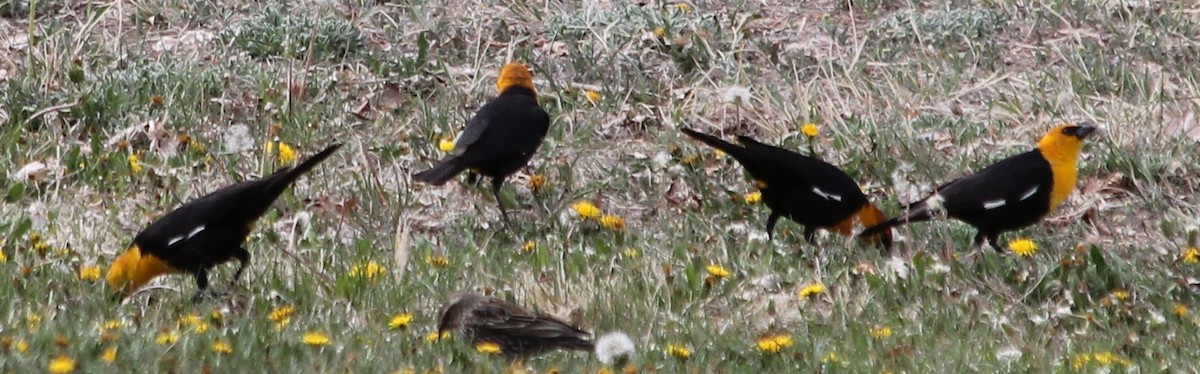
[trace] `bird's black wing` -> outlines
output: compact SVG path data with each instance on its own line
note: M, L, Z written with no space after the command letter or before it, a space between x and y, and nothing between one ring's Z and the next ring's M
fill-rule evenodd
M1040 153L1035 150L1010 157L987 167L974 174L957 179L938 188L935 193L941 196L947 214L982 228L1001 228L1017 227L1032 223L1049 211L1049 200L1053 184L1053 176L1050 164Z

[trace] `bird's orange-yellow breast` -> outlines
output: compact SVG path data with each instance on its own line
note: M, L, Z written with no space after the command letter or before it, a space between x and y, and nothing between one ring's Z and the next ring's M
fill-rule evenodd
M506 64L503 68L497 81L496 86L498 93L502 93L509 88L514 86L526 88L536 93L536 89L532 80L532 73L526 65L516 62Z
M106 276L106 281L111 290L121 292L124 296L128 296L138 289L158 276L179 271L156 256L149 254L143 254L139 246L135 244L130 246L127 250L115 259Z
M1063 133L1063 129L1070 125L1062 125L1051 130L1038 142L1037 148L1050 164L1053 176L1053 185L1050 197L1049 211L1053 210L1063 203L1074 190L1077 182L1078 168L1078 157L1082 149L1083 139Z

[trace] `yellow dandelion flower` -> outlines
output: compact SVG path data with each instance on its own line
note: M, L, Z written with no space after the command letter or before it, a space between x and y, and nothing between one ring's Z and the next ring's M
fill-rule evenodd
M731 275L730 271L723 267L717 264L712 264L705 267L708 274L716 278L721 279L729 277Z
M279 142L278 147L278 153L277 158L279 163L283 165L289 165L294 163L297 159L295 151L292 146L288 144L283 142Z
M107 347L101 356L101 360L106 363L110 364L116 361L117 355L117 347Z
M179 334L175 332L161 332L156 336L155 340L157 344L163 345L167 345L175 343L179 340Z
M400 329L408 327L411 322L413 321L414 317L411 313L400 313L393 316L389 322L387 326L391 329Z
M525 253L532 252L537 248L537 244L536 242L532 240L527 240L522 247L522 251L527 252Z
M42 317L39 315L31 312L26 314L26 318L27 328L30 330L36 330L40 325L42 321Z
M101 327L102 331L105 330L110 331L119 330L123 325L122 321L116 320L109 320L104 323Z
M219 340L214 342L211 347L211 349L214 353L221 354L229 354L233 351L232 347L229 342Z
M599 103L602 97L600 93L596 91L592 90L585 90L585 97L591 104L595 105Z
M437 331L433 331L428 333L425 338L427 342L431 343L435 343L451 338L451 331L444 331L439 334Z
M1189 308L1185 305L1177 302L1174 306L1173 310L1176 315L1181 318L1185 317L1190 313Z
M624 219L618 216L609 214L603 216L600 221L601 225L606 228L616 230L624 229L625 223Z
M801 130L803 134L810 138L816 138L819 134L819 127L814 123L807 123L802 126Z
M872 337L878 340L886 339L892 336L893 332L891 328L887 326L880 326L872 329L871 332Z
M1122 301L1127 299L1130 297L1130 293L1126 290L1122 289L1115 289L1111 292L1111 296L1117 300Z
M348 275L352 278L364 278L368 280L373 281L385 274L384 268L380 264L373 260L363 264L355 265L349 270Z
M1200 250L1196 247L1187 247L1183 252L1182 256L1181 261L1187 264L1195 264L1200 263Z
M195 314L187 314L179 319L178 324L183 327L193 326L201 322L201 318Z
M1124 358L1110 352L1097 352L1093 354L1093 360L1098 364L1104 366L1116 365L1125 366L1130 366L1130 361Z
M692 9L691 5L687 3L682 2L674 4L676 5L673 6L680 11L685 12L690 12Z
M669 344L668 343L667 350L668 355L672 356L679 359L684 360L689 359L692 353L689 348L681 345Z
M128 159L130 170L134 173L138 173L142 171L142 167L136 154L129 154Z
M287 305L275 307L269 314L268 319L276 323L276 327L281 329L290 323L292 315L296 312L293 306Z
M546 177L541 174L533 174L529 179L528 185L532 193L536 194L542 191L546 187L547 181Z
M835 352L830 352L821 358L820 362L824 364L835 364L841 362L838 356Z
M209 323L201 321L192 326L192 331L199 334L203 334L211 329L211 325Z
M502 347L498 344L491 342L482 342L475 345L475 348L478 352L488 354L498 354L502 352Z
M426 261L427 263L436 267L446 267L450 265L450 261L449 258L443 255L438 254L436 255L426 255Z
M314 332L310 331L302 335L301 342L307 345L317 347L330 345L331 341L329 336L323 333L319 332Z
M456 141L452 138L447 136L440 138L438 144L438 148L440 151L448 153L454 150L456 145Z
M581 219L599 219L601 216L601 210L593 204L587 201L578 201L570 207L578 214Z
M693 166L700 164L700 158L699 154L689 154L684 156L680 159L680 163L684 165Z
M8 257L6 253L1 250L0 251L0 264L7 263L8 261Z
M1022 257L1029 257L1036 253L1037 247L1033 241L1026 238L1021 238L1009 243L1009 249L1015 254Z
M755 191L744 195L744 202L747 204L756 204L761 202L762 195L760 191Z
M757 346L760 351L766 353L777 353L786 348L791 347L794 343L792 336L787 334L780 334L778 335L768 336L758 340Z
M75 361L71 358L64 355L51 360L48 368L50 373L54 373L58 374L74 372L75 368Z
M1091 361L1091 355L1087 354L1077 354L1071 358L1072 366L1075 370L1080 370Z
M97 265L91 265L80 268L79 273L79 278L85 280L90 281L94 281L100 279L101 275L101 267Z
M595 373L596 374L614 374L614 373L611 368L606 367L602 367L598 369L597 369ZM551 369L551 371L547 371L547 374L559 374L559 371L556 369Z
M32 231L28 236L28 240L32 243L38 243L42 241L42 237L39 231Z
M631 258L635 258L639 256L640 254L639 250L635 248L629 247L631 248L627 248L623 253L623 256L626 257Z
M799 298L803 299L818 295L823 293L826 291L826 287L820 283L813 283L802 288L798 293Z
M664 38L666 34L666 31L664 27L658 27L653 30L654 35L659 38Z

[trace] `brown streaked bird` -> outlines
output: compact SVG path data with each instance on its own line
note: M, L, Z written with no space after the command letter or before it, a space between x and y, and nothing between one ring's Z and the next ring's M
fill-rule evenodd
M552 350L560 349L590 351L594 350L594 344L588 339L589 333L552 316L541 313L532 312L497 298L471 293L456 293L445 303L440 313L438 328L439 337L443 332L457 329L461 335L474 346L489 343L499 346L503 355L515 358L534 356Z
M504 66L496 84L499 95L481 107L468 122L464 130L457 140L451 154L440 161L432 168L412 175L414 180L435 185L442 185L465 170L472 171L467 181L477 183L476 174L491 178L491 189L504 219L508 221L507 211L499 193L505 179L526 165L540 146L549 129L550 117L538 104L537 95L530 70L522 63L510 63Z
M865 226L872 226L886 218L868 199L854 180L840 169L826 162L785 149L764 144L746 136L737 136L739 144L729 143L717 137L682 127L682 132L726 153L739 163L755 181L762 195L762 200L771 210L765 229L771 239L776 224L781 217L786 217L804 226L804 238L810 243L814 243L816 229L823 229L846 236L851 236L856 221ZM891 230L885 230L873 235L870 240L887 251L892 243Z
M1059 125L1046 133L1032 150L1004 159L973 174L955 179L938 187L928 196L907 206L901 215L864 230L861 235L868 235L912 222L926 221L944 216L965 222L978 230L973 242L974 246L981 248L985 241L997 251L1002 251L998 241L998 234L1023 228L1035 224L1064 202L1075 188L1078 171L1078 158L1084 142L1098 128L1090 124L1072 125Z
M258 218L264 214L289 185L331 155L343 145L335 144L293 167L285 167L266 177L231 185L184 204L155 221L136 235L131 245L115 259L106 276L106 284L123 300L158 276L174 273L185 273L193 275L198 289L195 299L200 299L208 287L208 271L217 265L236 260L239 265L230 283L236 282L249 263L252 255L242 246Z

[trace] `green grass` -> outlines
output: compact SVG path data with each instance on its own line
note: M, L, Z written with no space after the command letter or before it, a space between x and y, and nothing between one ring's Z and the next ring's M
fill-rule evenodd
M665 372L886 372L1063 371L1099 368L1186 372L1200 370L1196 286L1200 265L1179 261L1200 232L1200 174L1196 18L1185 5L1003 1L937 1L914 8L883 2L841 2L790 9L748 2L711 6L490 2L344 2L334 6L247 2L135 2L119 8L58 1L0 3L0 28L14 34L0 63L0 170L0 216L1 286L0 371L44 372L54 357L71 357L80 372L126 372L140 369L287 372L500 371L508 364L456 341L429 343L439 305L455 290L486 292L559 316L577 315L590 332L627 331L639 348L627 367ZM1101 122L1104 131L1084 148L1078 193L1041 224L1001 238L1029 237L1040 247L1031 259L968 248L974 232L961 223L928 223L902 228L895 256L824 233L815 246L804 242L795 223L781 222L774 242L765 242L766 208L742 201L753 188L735 163L680 135L681 125L726 135L744 134L820 157L845 169L889 213L935 186L1027 148L1059 121ZM234 265L220 266L211 278L224 297L190 304L195 284L186 276L166 277L124 304L112 303L101 281L81 277L81 270L108 264L142 227L179 204L230 183L271 173L279 164L262 146L274 139L294 145L302 158L335 141L349 144L277 202L247 241L255 260L241 283L227 289ZM508 56L532 64L542 103L555 121L531 167L511 179L503 194L517 224L505 230L490 192L455 182L442 188L412 183L410 176L442 156L437 139L457 134L474 110L494 94L494 76ZM603 367L589 355L555 353L525 362L534 371L594 372ZM575 218L569 206L582 199L626 220L626 228L615 231ZM776 355L757 351L760 336L790 334L795 343ZM301 341L308 331L327 334L331 344L316 348ZM386 270L370 280L351 272L372 262ZM388 323L398 312L414 315L409 327L390 330ZM706 281L710 263L730 270L728 279ZM821 133L811 144L799 130L807 122L818 123ZM692 357L683 361L666 353L668 345L688 347ZM271 319L272 310L294 307L286 326ZM30 180L15 172L36 162L46 166ZM802 299L798 291L817 282L828 290ZM527 182L535 173L549 182L535 194ZM205 332L184 319L191 314L206 323ZM213 352L214 342L228 343L230 354ZM602 94L597 104L586 99L588 89ZM101 360L106 350L116 348L114 362ZM163 333L179 340L160 344Z

